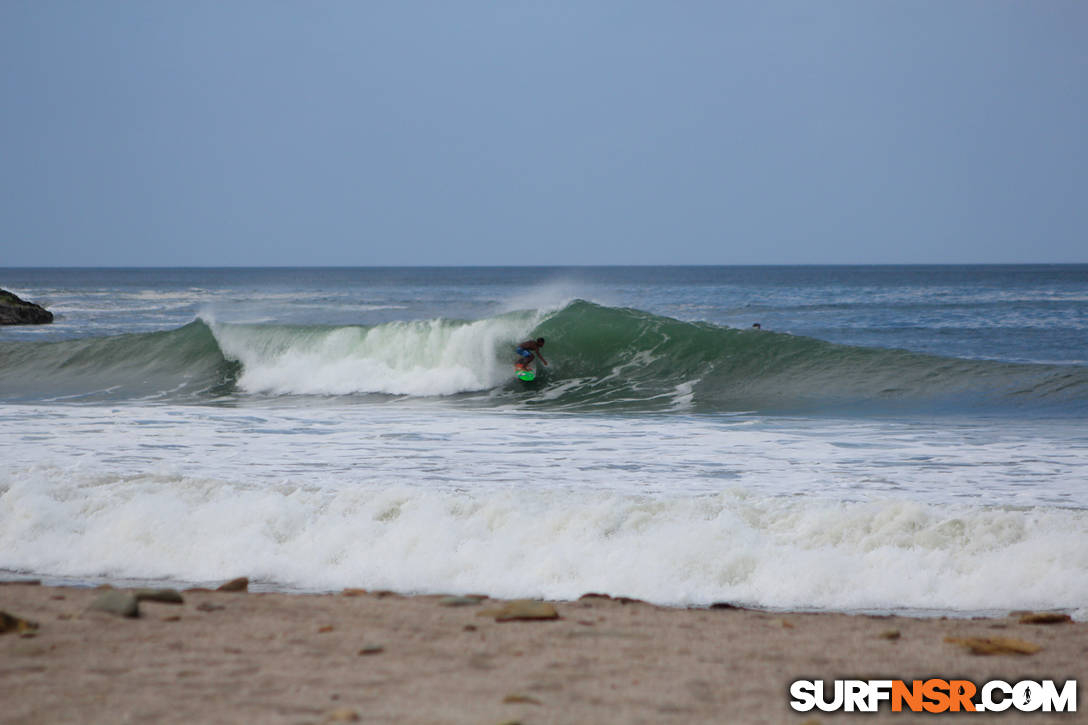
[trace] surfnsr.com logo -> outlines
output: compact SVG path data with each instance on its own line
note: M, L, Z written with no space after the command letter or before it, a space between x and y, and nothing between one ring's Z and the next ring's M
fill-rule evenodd
M925 680L836 680L828 688L823 680L797 680L790 685L791 707L796 711L807 712L815 708L825 712L841 710L848 712L875 712L885 705L893 712L937 713L954 712L1001 712L1012 709L1022 712L1077 712L1077 680L1067 680L1060 688L1053 680L1008 682L994 679L979 686L969 680L948 680L932 678Z

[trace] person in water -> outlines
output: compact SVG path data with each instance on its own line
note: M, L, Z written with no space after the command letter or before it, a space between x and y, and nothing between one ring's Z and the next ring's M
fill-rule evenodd
M534 340L529 340L519 343L516 348L516 353L519 357L515 363L515 367L528 370L531 363L538 356L543 364L547 367L548 363L544 357L540 349L545 344L545 339L541 337Z

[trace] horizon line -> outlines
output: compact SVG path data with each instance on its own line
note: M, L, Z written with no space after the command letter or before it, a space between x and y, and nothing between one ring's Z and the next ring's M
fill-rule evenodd
M895 262L805 263L722 263L668 264L646 263L620 264L435 264L428 265L412 264L387 264L365 265L350 264L332 265L299 264L249 265L236 264L216 265L193 264L175 265L26 265L0 266L1 270L53 269L64 270L125 269L129 270L146 269L431 269L518 268L523 269L578 268L681 268L716 267L761 268L810 267L971 267L1064 266L1088 266L1088 261L1076 262L919 262L899 263Z

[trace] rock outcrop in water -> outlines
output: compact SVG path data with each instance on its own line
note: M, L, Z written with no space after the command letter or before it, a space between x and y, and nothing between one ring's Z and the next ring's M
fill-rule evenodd
M33 324L44 324L53 322L53 314L39 305L23 300L13 293L0 289L0 325Z

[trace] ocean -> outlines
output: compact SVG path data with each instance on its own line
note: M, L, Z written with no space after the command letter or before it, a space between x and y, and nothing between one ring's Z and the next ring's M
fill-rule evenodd
M0 328L0 578L40 578L48 583L202 585L248 575L256 589L312 592L346 588L569 599L592 590L681 607L723 602L764 608L961 616L1053 608L1088 618L1088 265L1037 266L120 269L0 269L0 286L55 312L53 325ZM514 344L529 337L546 337L539 379L530 385L513 379Z

